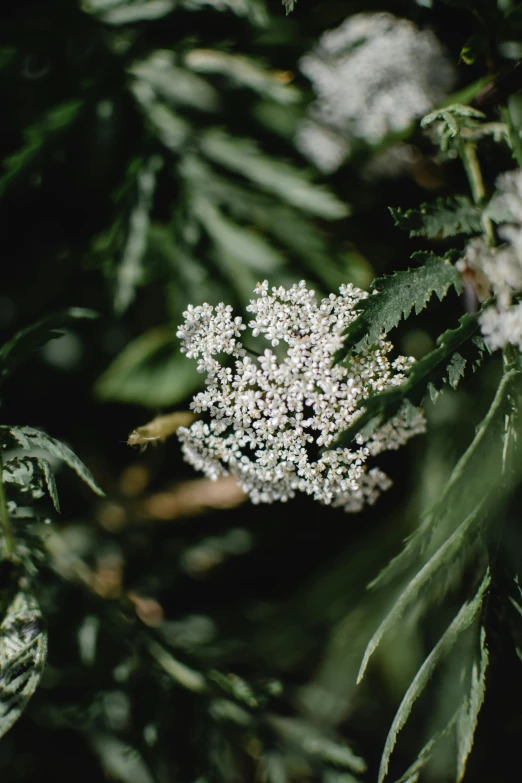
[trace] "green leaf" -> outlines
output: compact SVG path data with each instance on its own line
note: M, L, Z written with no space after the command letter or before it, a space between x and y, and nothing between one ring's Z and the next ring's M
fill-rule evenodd
M460 380L464 375L466 364L466 360L459 352L455 352L451 357L447 367L447 376L449 385L454 389L456 389Z
M388 771L389 761L397 740L397 736L407 721L415 702L423 692L437 667L450 653L461 634L471 626L482 606L486 591L490 583L489 570L484 577L473 599L465 603L432 651L421 666L404 697L394 719L387 738L380 765L378 783L382 783Z
M235 674L225 674L217 670L211 670L208 675L208 679L216 683L224 691L232 696L238 701L247 705L250 709L254 709L260 706L258 699L250 685L242 678Z
M247 299L251 296L259 275L266 276L272 274L279 268L285 265L285 257L267 242L262 234L241 226L229 219L205 197L197 197L192 208L214 243L216 255L220 267L228 277L232 285L238 292L242 299Z
M282 81L280 77L280 72L270 71L262 64L249 57L212 49L193 49L186 54L185 61L186 65L197 73L210 74L218 74L227 78L232 86L247 88L268 99L284 106L300 102L301 98L300 91L295 87Z
M421 127L426 128L437 122L441 122L446 125L453 135L457 135L462 127L472 127L476 121L485 119L485 115L481 112L468 105L458 104L453 104L437 109L425 116L421 121Z
M408 540L401 553L389 563L371 586L386 584L412 567L416 570L444 545L448 547L445 552L454 556L453 544L466 540L466 536L459 536L459 526L463 525L460 531L466 533L480 523L497 519L503 504L512 489L520 479L521 469L520 449L522 445L520 412L522 408L522 372L519 367L509 365L505 372L489 411L478 427L474 439L455 467L439 500L425 515L419 528ZM451 544L454 532L457 536Z
M356 773L364 773L367 768L365 761L360 757L345 743L328 738L316 728L307 722L292 718L271 715L267 717L267 722L272 729L276 731L278 735L292 746L298 748L309 756L315 757L332 765L348 769Z
M478 327L477 320L478 314L466 314L459 319L459 328L445 331L438 339L438 347L411 366L406 381L402 385L373 396L361 403L362 415L335 440L335 447L348 446L353 442L358 433L369 428L375 430L377 426L398 413L406 400L415 405L419 405L428 389L433 396L450 377L448 365L458 348L461 354L464 350L478 352L474 363L480 362L482 354L482 341L475 342L471 339ZM453 384L457 383L462 366L461 357L452 365L451 376Z
M275 241L282 245L287 255L289 250L294 255L296 262L321 281L327 290L335 290L345 281L348 275L353 278L354 268L340 263L323 233L313 221L303 220L302 215L296 208L274 202L272 198L251 188L219 175L214 168L194 156L186 156L181 167L184 177L189 180L198 200L209 201L222 207L222 214L227 213L236 221L249 222L248 236L252 236L254 226L257 230L256 236L270 234ZM244 281L242 298L250 298L253 286L248 291ZM266 271L266 262L273 254L272 248L269 256L264 253L262 263ZM363 276L367 270L363 259L358 259ZM234 279L236 285L237 275L244 276L242 270L235 270ZM249 255L239 260L242 266L248 262ZM278 264L282 264L285 258L280 254Z
M42 347L50 340L60 337L63 333L62 329L72 321L80 319L93 319L99 316L93 311L82 308L68 308L46 316L34 324L17 332L11 340L0 347L0 383L4 381L20 364L30 357L31 352Z
M442 151L447 151L452 140L460 136L463 129L471 129L479 131L486 116L481 112L467 105L459 104L455 103L435 110L424 117L421 121L421 127L425 129L435 125L438 134L440 146Z
M389 630L393 629L409 607L413 605L418 598L422 590L426 588L434 577L442 568L450 569L453 561L458 555L464 542L469 534L471 529L480 518L479 513L481 504L478 504L450 537L438 548L427 562L414 576L395 602L385 618L380 624L370 640L365 651L357 679L358 684L364 675L369 661L383 637Z
M480 655L478 661L473 661L470 682L470 691L459 711L456 724L457 744L457 783L463 780L465 772L467 761L472 749L474 737L478 721L478 715L484 701L485 693L485 676L489 658L486 642L485 628L481 626L480 633Z
M480 648L478 658L474 654L469 670L462 674L469 679L468 692L463 693L463 701L444 728L430 738L408 769L395 783L416 783L422 770L429 761L437 744L455 728L456 731L457 765L456 783L460 783L464 776L467 759L471 750L478 719L478 715L485 696L485 675L488 662L488 653L485 643L485 630L481 626L478 640Z
M152 156L143 166L137 176L137 201L130 214L128 233L123 251L122 258L117 267L115 287L115 311L120 314L126 310L135 297L137 287L143 280L144 275L143 262L147 245L147 236L156 182L156 174L163 162L159 156Z
M180 106L194 108L200 111L214 112L220 107L220 99L219 92L204 79L187 69L176 66L174 53L168 50L155 50L145 59L130 66L129 73L153 90L157 96L165 100L175 108Z
M54 475L50 463L44 458L23 456L11 458L5 462L3 470L3 480L7 483L12 483L25 490L36 490L41 494L42 490L47 492L57 512L60 512L59 500Z
M482 232L481 213L480 209L465 196L439 197L435 202L422 204L419 208L407 210L389 208L396 226L409 232L410 237L420 236L430 238L440 237L444 238L461 234L473 234Z
M487 56L489 44L489 40L485 34L481 32L482 33L475 33L469 37L460 52L459 63L463 62L467 65L473 65L480 57Z
M304 212L329 220L341 218L348 214L348 207L338 200L328 189L308 181L302 172L289 164L271 157L261 152L255 142L246 138L232 137L220 130L212 129L203 135L201 142L202 151L209 159L250 180L263 190L277 196L287 203Z
M191 135L191 127L187 120L162 102L156 99L153 91L141 82L136 81L130 89L146 119L151 131L169 151L177 155Z
M520 93L509 97L507 101L507 105L501 108L502 117L508 128L509 138L512 155L518 166L522 166L522 150L521 107Z
M263 0L181 0L183 7L189 10L207 10L210 6L215 11L220 12L229 11L240 17L247 17L252 24L261 27L267 26L268 22L268 18L266 6Z
M147 2L126 2L122 0L84 0L83 5L86 11L99 16L104 23L117 26L155 20L166 16L173 11L176 5L176 0L147 0Z
M154 408L174 405L180 403L193 393L202 384L202 377L197 371L196 363L179 352L179 344L171 330L164 327L150 330L131 342L106 370L96 382L94 389L96 395L102 400L132 403Z
M55 106L51 109L36 122L24 130L23 134L24 140L23 146L13 154L3 159L2 163L6 173L0 177L0 196L4 194L8 188L28 172L51 143L55 143L62 138L64 134L68 132L74 122L78 117L83 104L78 100L73 100Z
M447 260L430 253L416 253L412 257L422 263L418 267L376 279L371 285L371 290L376 291L356 305L360 315L346 328L343 348L337 354L336 361L340 361L353 349L360 351L364 346L374 344L383 333L387 333L399 323L401 319L408 317L413 309L417 315L425 308L434 293L441 301L453 285L457 291L460 284L460 276L455 267Z
M47 634L43 627L42 617L36 599L27 592L19 592L12 601L0 626L0 737L4 736L19 718L38 685L45 665L47 650Z
M80 478L97 494L103 496L104 492L96 483L91 473L80 459L64 444L48 435L44 432L27 426L17 427L2 425L0 429L0 442L3 446L18 447L26 450L41 449L45 451L50 455L62 460L77 473Z

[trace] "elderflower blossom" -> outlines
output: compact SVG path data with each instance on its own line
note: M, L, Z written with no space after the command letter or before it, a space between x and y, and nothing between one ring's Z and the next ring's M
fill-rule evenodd
M425 430L422 412L404 408L394 418L368 436L357 435L355 448L333 447L336 437L359 417L358 404L370 395L402 384L413 359L401 356L391 362L387 356L393 346L382 337L376 343L355 356L347 367L333 364L333 356L342 344L342 333L357 314L357 305L368 294L350 285L341 286L339 295L332 294L318 303L304 281L287 289L269 288L267 280L255 287L256 297L246 309L253 316L248 325L253 337L269 343L261 355L252 358L240 340L246 327L240 317L234 317L230 305L188 307L178 334L184 354L197 360L199 372L206 374L206 389L197 395L190 407L196 414L209 414L209 421L200 420L177 431L186 460L213 480L232 473L254 503L289 500L302 491L323 503L343 507L349 511L359 511L365 502L373 503L391 481L377 466L367 470L367 461L384 450L397 449L414 435Z
M454 81L454 71L435 35L429 30L420 31L408 20L398 18L387 12L353 14L337 28L322 34L315 49L300 59L300 69L311 81L316 97L297 134L296 143L302 153L326 173L334 172L350 152L354 141L360 140L373 145L378 143L388 134L405 130L411 122L426 114L447 94Z
M473 275L475 291L479 300L483 301L493 295L496 303L486 308L479 318L481 329L491 350L502 348L509 344L515 345L522 352L522 302L516 302L516 296L522 294L522 170L502 174L497 180L498 196L492 201L492 207L498 211L502 210L509 218L510 223L499 228L499 235L506 243L500 247L490 247L480 238L472 240L467 246L464 257L458 262L457 267L461 273Z

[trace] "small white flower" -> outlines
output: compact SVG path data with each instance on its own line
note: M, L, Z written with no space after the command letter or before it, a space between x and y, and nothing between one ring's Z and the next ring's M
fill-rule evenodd
M189 428L177 429L184 455L188 462L211 478L233 473L254 503L288 500L301 491L326 504L341 506L350 511L358 511L366 502L373 503L390 482L380 470L365 468L368 458L388 449L397 449L415 434L424 431L424 419L420 411L412 417L403 411L366 439L359 436L355 449L330 448L337 436L360 415L359 403L373 393L401 384L413 359L399 357L392 365L386 357L392 347L383 337L373 346L362 351L349 366L332 365L334 353L342 342L341 333L357 315L357 304L368 294L350 285L341 286L339 295L332 295L318 303L304 281L289 288L270 289L266 281L256 286L257 299L252 300L247 309L254 317L250 324L251 330L273 345L278 341L278 355L268 347L255 361L248 357L239 340L244 327L239 317L233 318L231 310L223 305L187 309L184 323L178 331L182 351L199 359L199 365L208 372L205 391L197 395L191 406L194 411L210 413L210 423L196 422ZM224 353L235 358L235 369L219 364Z
M491 204L498 209L503 208L509 216L510 224L501 226L498 232L505 244L499 247L490 247L481 239L474 239L467 245L464 256L456 265L460 272L474 275L475 290L480 301L484 301L491 296L495 296L495 304L487 308L479 318L481 329L491 350L502 348L509 344L515 345L522 351L522 304L516 302L516 297L522 294L522 170L501 174L497 180L498 195Z

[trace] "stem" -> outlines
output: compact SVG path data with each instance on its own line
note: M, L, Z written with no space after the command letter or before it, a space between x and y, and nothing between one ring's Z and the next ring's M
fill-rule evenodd
M4 536L6 557L7 560L13 560L15 549L15 541L9 518L3 482L3 469L2 450L0 447L0 528L2 531Z
M475 205L480 205L486 195L486 193L475 145L469 142L463 142L460 146L460 152L474 201ZM490 218L483 215L482 220L483 227L487 243L491 246L495 246L495 237L492 222Z

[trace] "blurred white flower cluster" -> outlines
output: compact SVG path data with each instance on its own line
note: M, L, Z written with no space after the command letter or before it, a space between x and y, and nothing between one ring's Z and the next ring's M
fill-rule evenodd
M492 350L502 348L509 344L516 346L522 352L522 302L516 302L516 295L522 294L522 170L502 174L497 180L497 187L500 192L491 205L492 209L509 217L509 224L501 227L498 232L500 237L506 244L498 248L490 247L480 238L472 240L468 245L463 259L458 262L457 267L464 274L473 273L475 291L480 301L484 301L491 296L495 295L495 304L488 307L480 317L479 322L486 341Z
M310 107L309 115L298 131L296 143L301 152L325 173L332 173L349 154L354 141L362 140L370 144L378 144L388 133L405 130L411 122L427 113L447 94L454 81L454 71L435 35L429 30L420 31L408 20L398 18L389 13L361 13L347 18L341 26L322 35L315 49L300 59L300 69L310 80L317 98Z
M212 479L232 473L254 503L285 501L302 491L325 504L344 507L348 511L359 511L365 502L372 503L391 483L385 474L375 467L367 471L366 461L384 450L397 449L414 435L425 430L422 412L401 411L396 417L366 437L358 436L356 448L329 448L339 434L359 417L358 404L372 394L401 384L413 359L402 356L390 362L387 356L393 346L383 338L354 357L348 366L332 365L334 354L342 343L342 332L357 315L357 304L368 294L350 285L341 286L339 295L332 294L318 303L304 281L287 289L269 287L266 281L256 286L256 296L247 309L253 316L249 324L253 338L261 337L272 346L252 359L240 340L246 325L226 305L189 307L178 333L185 355L197 359L199 371L207 374L205 390L197 395L190 407L197 413L208 413L211 421L198 420L189 427L177 429L185 459ZM227 355L234 358L234 367L227 366Z

